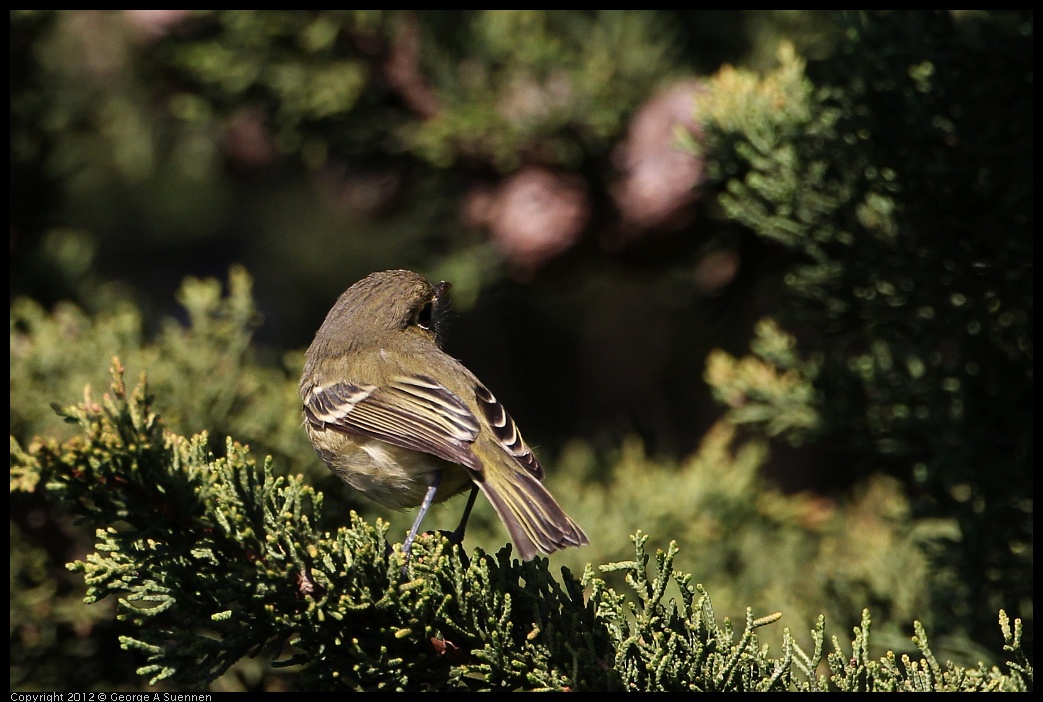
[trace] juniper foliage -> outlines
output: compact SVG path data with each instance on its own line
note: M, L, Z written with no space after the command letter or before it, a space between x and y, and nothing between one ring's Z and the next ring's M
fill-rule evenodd
M740 631L727 620L718 625L708 593L673 567L677 546L656 552L651 569L644 535L634 537L634 558L600 569L625 572L629 593L619 595L588 567L580 579L563 569L560 582L548 572L546 558L522 564L505 548L494 556L478 550L468 555L437 534L419 540L405 578L401 553L386 544L386 523L372 526L359 518L333 532L320 530L322 497L299 478L275 477L269 458L258 466L247 449L229 438L223 458L211 454L206 433L187 438L169 431L154 410L146 379L128 391L121 364L115 361L110 390L98 399L88 390L78 406L55 406L60 416L79 427L79 435L67 441L37 441L26 449L12 439L12 474L23 484L39 483L95 530L94 551L69 566L86 578L88 603L115 596L119 619L130 627L120 644L144 659L138 671L154 684L166 680L189 689L205 687L245 656L265 656L301 689L408 690L819 690L927 689L932 690L1027 689L1033 672L1020 650L1020 623L1002 622L1006 645L1014 659L1005 671L937 664L919 627L916 633L923 658L868 658L869 616L865 613L849 654L835 637L827 654L822 619L813 631L814 651L805 653L786 632L782 658L774 658L758 644L756 629L777 622L781 613L755 619L751 609ZM671 584L679 594L667 598ZM828 665L829 681L819 670Z

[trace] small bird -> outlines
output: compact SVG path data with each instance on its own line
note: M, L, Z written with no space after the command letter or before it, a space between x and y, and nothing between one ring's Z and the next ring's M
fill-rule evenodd
M423 277L406 269L372 273L347 289L333 306L308 349L299 388L307 434L319 457L346 483L382 505L393 508L421 507L402 547L407 560L423 518L430 506L471 488L462 519L452 538L459 544L479 489L490 500L523 560L589 542L583 531L562 509L541 482L545 472L504 407L466 367L441 349L437 325L451 284L444 282L433 285Z

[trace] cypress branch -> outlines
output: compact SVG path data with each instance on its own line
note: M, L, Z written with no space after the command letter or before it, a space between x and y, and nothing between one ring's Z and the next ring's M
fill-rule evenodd
M63 417L78 424L81 434L65 442L37 441L25 451L13 440L12 461L22 479L31 474L48 485L49 493L96 530L94 552L68 566L86 578L88 603L116 597L118 618L130 628L119 644L144 659L137 672L154 684L165 680L187 688L203 688L244 657L263 657L290 674L301 689L410 690L813 690L827 687L815 674L822 662L823 618L811 634L816 646L808 656L786 631L782 656L776 659L758 642L757 628L773 625L781 614L756 618L750 608L739 630L727 619L718 624L707 590L674 567L678 546L647 553L648 535L633 536L634 558L600 567L601 573L623 572L630 593L617 594L589 565L578 579L566 568L557 580L542 557L526 564L511 558L509 546L494 555L475 550L470 556L438 534L418 538L408 579L401 576L402 557L386 543L387 524L371 525L353 513L350 524L330 533L319 528L323 497L297 477L274 476L271 458L258 465L246 447L228 438L223 457L211 453L206 433L187 438L167 430L155 410L145 377L128 392L121 363L113 361L111 389L97 401L88 387L82 404L57 408ZM909 689L951 690L1027 689L1033 672L1020 650L1020 622L1001 621L1008 652L1016 659L1005 671L942 666L931 654L922 626L917 624L915 641L923 657L874 660L869 653L870 618L867 610L847 655L837 637L827 658L832 686L840 690Z

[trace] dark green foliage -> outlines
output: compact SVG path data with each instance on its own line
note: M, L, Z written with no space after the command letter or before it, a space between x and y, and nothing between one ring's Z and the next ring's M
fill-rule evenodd
M135 375L148 367L153 389L162 394L161 408L168 425L189 434L211 427L206 448L220 456L225 450L225 437L233 435L280 460L278 465L285 470L288 455L313 455L301 431L295 378L279 366L258 364L250 340L258 321L249 275L237 268L230 273L226 296L219 280L187 280L179 294L188 324L166 319L154 342L147 341L141 312L131 303L118 299L92 317L68 302L49 312L27 298L11 302L11 436L26 445L38 436L60 440L71 435L75 428L61 422L49 406L53 401L70 402L83 397L83 387L105 387L112 355L120 355ZM112 688L130 678L133 660L112 650L120 633L107 606L83 607L82 578L64 573L63 563L88 547L91 536L45 497L35 474L19 474L12 463L12 680L23 686L26 680L48 680L54 689ZM298 469L325 479L327 472L316 462L303 461ZM347 511L350 500L338 503Z
M63 681L73 681L87 689L104 680L108 689L112 679L128 681L133 673L133 658L120 651L114 624L115 601L111 600L89 607L83 604L84 590L81 578L70 578L63 562L57 561L45 546L54 550L55 543L41 545L37 538L39 529L24 529L19 525L25 518L54 528L47 520L56 510L36 503L29 505L12 500L9 579L10 589L10 684L12 690L39 689L34 681L51 681L52 689L64 686ZM84 542L82 549L90 547Z
M322 497L299 480L273 477L269 462L258 468L245 448L229 440L224 458L213 457L204 434L188 439L169 432L151 408L152 398L144 381L129 393L117 364L110 391L97 401L90 393L78 407L57 407L59 414L80 427L81 434L62 444L52 440L24 449L12 443L12 471L21 476L35 475L57 498L95 530L94 551L70 566L86 576L88 603L117 595L119 619L131 626L121 645L145 658L139 674L191 689L206 686L246 655L272 658L301 688L375 690L714 690L825 689L816 669L823 659L823 623L812 633L816 648L810 657L786 634L783 659L773 659L757 644L756 628L774 623L780 615L755 620L750 610L741 634L727 622L718 627L707 593L673 565L677 547L657 553L650 573L642 536L635 538L635 559L602 568L625 573L631 597L617 594L588 568L581 581L564 569L560 584L549 575L545 558L522 565L505 549L494 558L477 550L470 558L439 536L419 540L405 577L402 557L385 542L386 526L372 527L357 517L332 533L320 530ZM869 660L866 614L849 658L835 639L828 663L837 689L1025 689L1033 673L1020 651L1020 622L1012 634L1004 618L1004 636L1014 658L1009 673L937 665L920 628L916 635L925 659ZM680 594L666 599L670 585Z
M14 300L11 311L11 433L24 443L34 436L61 434L61 426L47 405L56 399L71 401L70 390L104 382L107 365L116 354L135 372L148 368L154 390L164 398L163 414L169 425L187 434L207 430L214 439L210 450L221 451L225 437L231 435L281 460L310 448L299 430L300 420L295 377L287 370L259 362L250 341L260 320L253 297L251 277L239 266L229 274L226 296L218 279L186 280L177 294L188 324L168 317L153 342L147 341L141 314L132 304L119 301L93 318L67 302L50 314L30 299Z
M629 557L628 535L644 526L658 543L673 539L684 545L676 567L701 574L723 611L740 611L751 606L784 610L792 621L809 621L821 613L838 626L855 625L859 609L871 603L876 613L877 641L901 653L912 650L902 627L927 606L919 584L927 569L922 547L950 537L951 524L911 521L907 502L894 483L876 481L851 500L838 505L808 496L787 497L765 485L759 475L768 451L762 441L739 442L734 428L722 423L709 432L700 450L679 464L650 457L638 441L627 442L616 455L597 457L586 444L575 443L553 463L552 489L565 496L596 538L590 547L555 555L551 562L582 571L589 562L609 562ZM51 315L19 302L12 337L14 426L26 425L23 436L65 436L76 427L58 424L49 407L33 413L36 397L62 397L68 384L89 382L96 388L103 375L95 360L109 350L124 350L138 365L150 367L150 388L157 394L156 407L173 418L167 426L222 426L224 437L250 435L250 444L276 456L271 469L281 476L293 465L327 488L327 529L347 523L349 509L389 519L391 535L402 537L413 515L378 509L332 479L304 441L294 380L241 352L255 322L246 274L233 270L226 297L215 280L185 282L180 298L191 308L188 327L168 321L158 342L138 348L140 316L129 306L92 319L67 306ZM466 541L494 553L503 545L503 531L487 503L479 501ZM432 514L427 528L455 528L459 506L452 503ZM12 486L28 492L36 488L37 473L12 473ZM225 457L227 443L208 433L206 450ZM781 634L768 628L761 640L781 646ZM626 586L621 575L610 572L604 577L614 587ZM275 422L269 431L256 433L263 416ZM94 628L93 635L116 637L106 628ZM65 526L66 540L84 540ZM31 541L40 535L34 529L22 535ZM601 475L597 485L588 484L590 475ZM288 449L276 440L285 434Z
M944 631L969 630L979 641L992 623L971 612L984 602L1010 602L1029 613L1032 599L1032 502L1030 494L1032 435L1032 177L1030 160L1014 156L1032 148L1032 21L1015 14L871 13L847 16L847 35L833 58L804 72L791 55L765 81L726 71L716 78L715 96L704 112L710 127L705 149L727 191L720 199L729 216L785 250L781 267L787 296L777 318L797 334L805 361L781 364L805 374L815 392L757 400L757 414L742 419L804 442L809 431L861 457L849 467L848 483L881 468L900 477L908 487L918 515L956 518L960 527L959 543L935 555L942 569L934 583Z
M227 113L251 102L262 106L271 119L280 149L301 154L311 165L319 165L328 157L413 154L441 167L462 159L483 159L508 172L536 149L541 162L577 166L587 151L604 152L610 139L624 128L624 118L647 93L649 84L668 75L678 52L675 29L659 15L647 11L574 13L535 11L489 11L410 13L387 11L281 12L244 10L197 13L188 27L162 48L166 63L196 89L181 94L183 116L197 119ZM475 47L474 55L463 56L461 47Z
M556 493L570 496L570 504L594 538L590 546L555 559L579 570L588 562L610 562L629 559L628 536L640 528L655 543L677 542L682 548L675 567L695 574L712 593L718 610L734 614L752 605L756 610L785 611L788 622L811 622L822 613L832 625L846 629L858 623L860 610L868 606L874 611L877 655L889 648L903 653L916 651L908 641L907 622L919 617L932 627L924 585L932 570L923 550L944 545L958 533L951 521L914 519L898 481L879 477L864 484L848 498L836 502L811 494L785 495L766 482L761 474L767 454L766 441L739 441L737 429L723 422L709 430L701 448L678 464L652 458L637 442L627 442L616 455L596 461L583 446L574 446L556 461L552 486ZM775 647L782 645L781 632L769 628L761 632L761 641ZM603 483L583 486L584 476L598 471ZM936 641L947 656L953 649L953 640ZM624 587L621 576L605 575L613 587ZM487 543L492 549L503 537L495 533Z

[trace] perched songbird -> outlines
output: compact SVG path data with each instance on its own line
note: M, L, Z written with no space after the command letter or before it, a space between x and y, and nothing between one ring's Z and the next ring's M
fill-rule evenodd
M440 348L436 325L450 283L432 285L424 277L403 269L370 274L343 293L326 317L309 348L299 388L308 436L320 457L341 479L373 500L391 508L421 507L403 546L407 559L421 522L430 505L472 488L455 540L460 541L478 490L492 503L522 559L589 542L583 531L561 508L541 483L545 473L503 406L467 368Z

